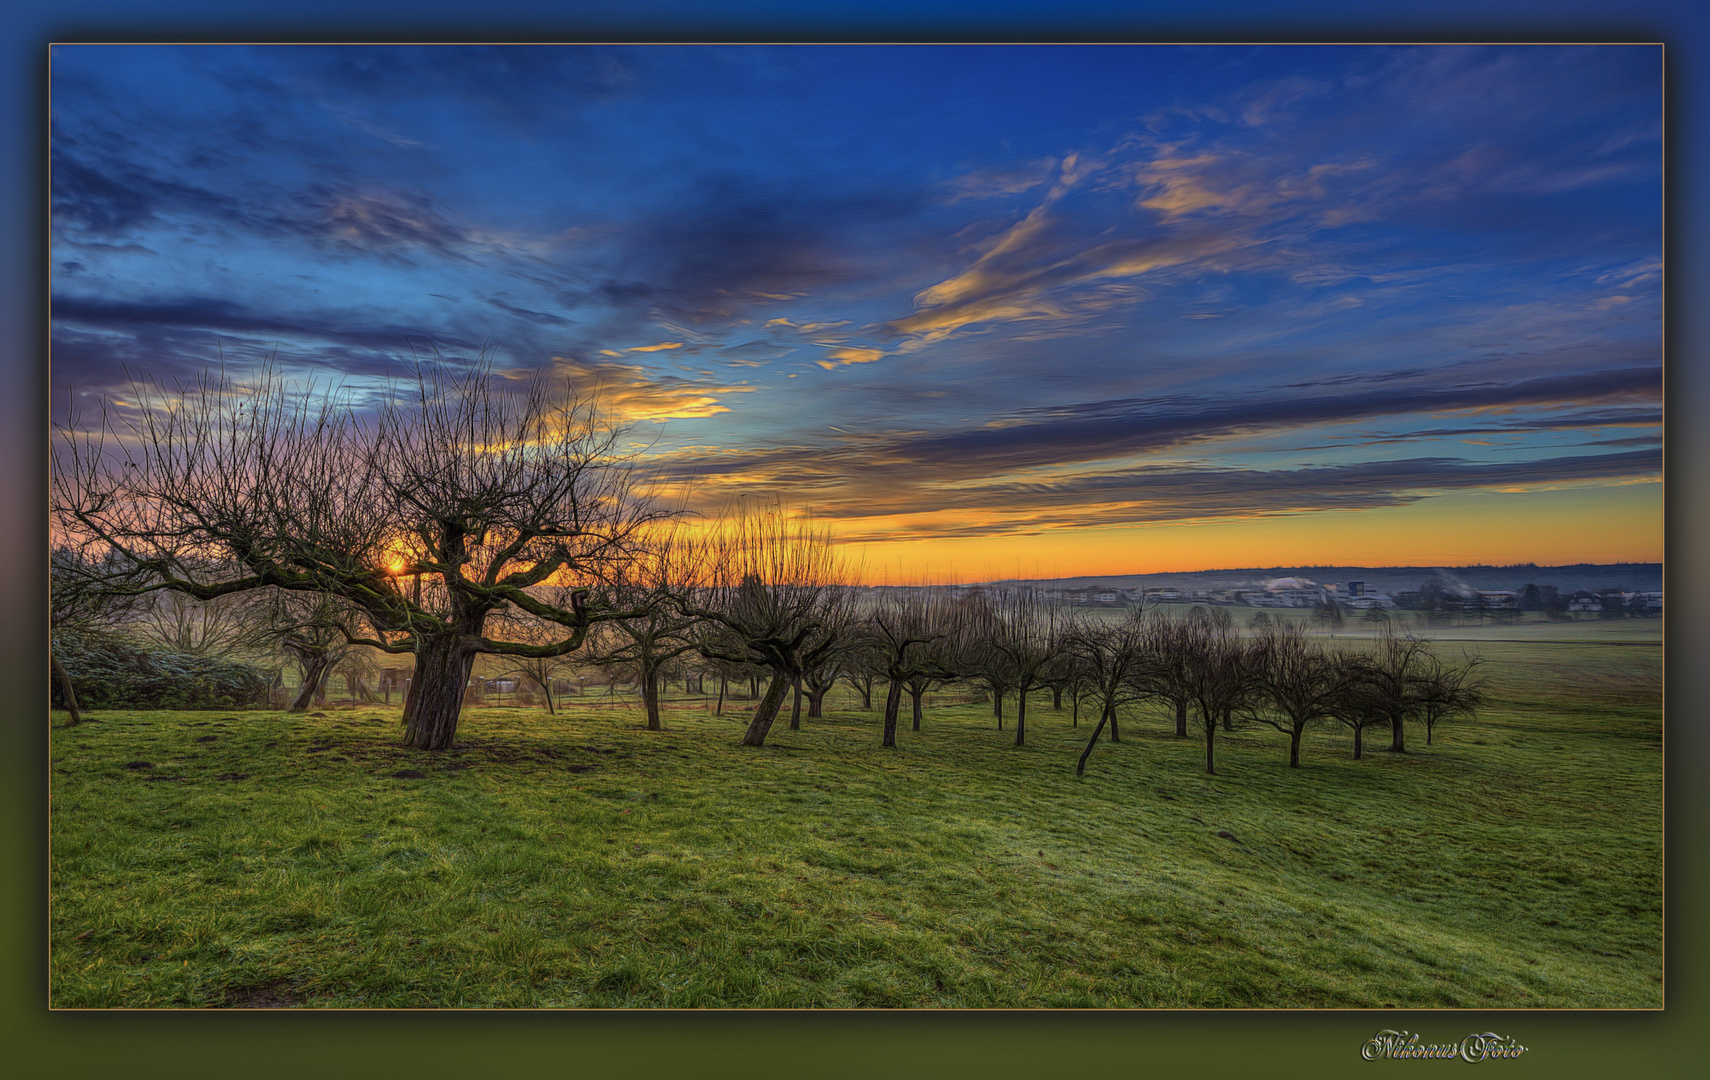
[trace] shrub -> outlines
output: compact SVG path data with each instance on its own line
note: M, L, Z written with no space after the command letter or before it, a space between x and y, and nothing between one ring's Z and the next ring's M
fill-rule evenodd
M95 632L57 633L52 646L70 676L80 705L85 708L227 708L266 704L270 690L267 675L250 664L217 657L203 656L140 644L112 634ZM60 704L59 687L51 682L54 704Z

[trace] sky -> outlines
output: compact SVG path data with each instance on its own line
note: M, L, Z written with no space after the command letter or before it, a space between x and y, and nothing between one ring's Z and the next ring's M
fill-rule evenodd
M1240 567L1661 561L1662 555L1662 102L1660 50L1654 46L73 46L56 47L51 65L52 381L55 416L127 393L132 375L189 380L215 362L239 370L273 354L290 374L380 392L422 351L559 375L601 397L644 462L709 514L741 495L776 497L833 527L872 581L1108 575Z

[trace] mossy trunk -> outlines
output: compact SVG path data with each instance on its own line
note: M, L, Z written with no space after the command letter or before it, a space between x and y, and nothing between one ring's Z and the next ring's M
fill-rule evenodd
M418 749L442 750L451 746L454 740L466 689L477 653L476 642L456 636L447 635L423 642L416 655L416 667L404 702L405 745Z
M792 681L793 693L793 701L790 722L789 726L790 730L800 730L803 700L803 691L800 679Z
M1187 738L1189 734L1188 729L1188 704L1185 699L1176 701L1176 737Z
M917 733L921 731L921 727L923 715L922 705L923 691L910 687L910 693L912 701L912 730Z
M1392 743L1390 748L1392 752L1401 753L1406 753L1403 716L1398 713L1391 718Z

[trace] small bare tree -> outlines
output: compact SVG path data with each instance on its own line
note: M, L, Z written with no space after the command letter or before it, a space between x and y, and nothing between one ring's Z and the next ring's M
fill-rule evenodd
M1353 674L1349 665L1308 639L1297 623L1272 622L1256 635L1249 651L1251 676L1255 693L1247 715L1290 736L1289 766L1299 768L1302 736L1309 726L1334 720L1340 703L1350 691Z
M803 672L839 647L843 613L851 598L842 580L847 574L834 550L829 532L804 520L791 518L779 504L752 507L742 503L705 532L693 562L702 571L699 580L678 598L678 609L685 615L706 621L696 647L706 659L762 667L771 677L740 742L742 746L763 746L784 698Z

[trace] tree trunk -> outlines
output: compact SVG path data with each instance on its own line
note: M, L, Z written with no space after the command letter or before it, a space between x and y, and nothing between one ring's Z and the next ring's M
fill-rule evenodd
M1078 728L1078 717L1079 703L1081 695L1078 692L1071 695L1072 707L1072 727Z
M1354 752L1353 756L1355 760L1360 760L1362 753L1362 744L1363 726L1356 725L1354 728Z
M329 657L325 654L306 654L298 653L298 658L304 674L299 694L287 711L291 713L301 713L307 711L321 689L323 680L328 673ZM320 698L324 702L324 692Z
M922 715L922 701L923 691L910 687L909 691L912 699L912 730L917 733L921 731Z
M421 644L416 656L416 667L404 703L405 745L418 749L439 750L448 748L454 741L465 692L477 651L462 638L447 635L441 638L429 638Z
M800 730L803 699L803 693L800 679L798 678L792 681L793 693L792 713L789 726L790 730Z
M1053 703L1052 707L1054 711L1061 711L1061 706L1063 687L1059 684L1050 687L1052 693Z
M808 718L813 719L823 718L823 704L824 698L830 687L822 684L818 688L810 687L807 696L808 707L807 714Z
M1109 717L1113 715L1113 709L1107 707L1082 753L1077 764L1076 776L1080 776L1084 774L1086 763Z
M1291 726L1290 767L1300 769L1300 747L1303 728L1299 726Z
M1392 744L1390 748L1392 752L1405 753L1405 741L1402 715L1398 713L1391 718Z
M1014 745L1019 746L1024 745L1026 707L1028 691L1028 687L1024 686L1018 690L1018 703Z
M717 704L715 715L722 716L722 712L725 701L728 682L727 677L721 673L720 678Z
M1214 748L1217 725L1215 715L1203 717L1206 740L1206 774L1215 774L1214 763Z
M1120 732L1117 712L1114 703L1112 703L1109 710L1110 742L1120 742Z
M998 689L994 687L992 692L993 698L993 713L996 720L998 729L1003 731L1003 709L1002 711L1003 697L1002 692Z
M752 718L741 741L740 745L760 747L764 745L764 741L776 717L791 680L785 672L774 672L765 692L756 707Z
M1223 730L1227 732L1234 731L1232 719L1232 709L1224 708L1221 714L1221 725Z
M896 734L902 689L902 681L892 678L889 683L884 713L883 747L896 747Z
M83 721L71 679L57 655L50 650L50 663L51 669L59 684L64 704L69 714L68 726L75 726Z
M1176 701L1176 736L1182 738L1188 737L1188 704L1185 699Z
M660 717L658 675L656 670L649 669L641 671L641 689L647 720L646 729L652 731L661 731L663 728Z

